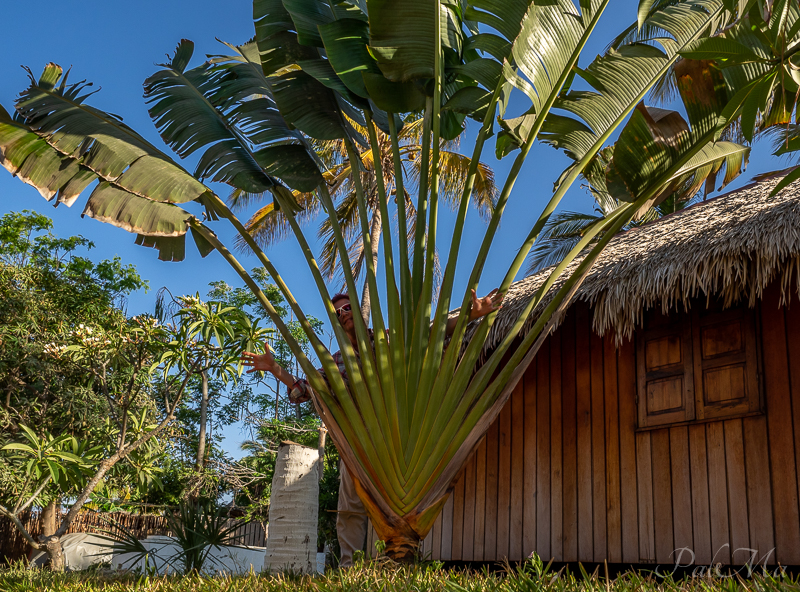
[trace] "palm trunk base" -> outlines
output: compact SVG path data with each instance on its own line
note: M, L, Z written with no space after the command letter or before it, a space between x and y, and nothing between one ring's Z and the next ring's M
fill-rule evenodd
M391 559L399 563L412 563L418 559L421 540L417 537L413 537L405 536L400 533L393 533L384 541L386 545L385 550L386 555Z
M356 476L351 473L355 489L365 508L379 539L385 542L385 553L391 559L400 563L411 563L417 560L422 537L405 518L395 514L389 515L384 514L377 503L365 489Z

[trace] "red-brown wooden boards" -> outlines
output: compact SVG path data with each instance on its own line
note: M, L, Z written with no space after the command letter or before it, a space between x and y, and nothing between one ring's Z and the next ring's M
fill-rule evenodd
M617 365L618 371L619 421L620 439L621 511L622 544L623 562L638 563L640 559L639 551L638 508L637 490L636 445L635 429L636 425L636 390L634 348L632 341L625 339L618 351Z
M524 446L524 440L526 428L524 413L524 375L523 378L514 390L510 400L512 417L511 452L511 481L510 504L509 545L509 560L516 561L523 559L523 491L525 451Z
M563 561L563 510L562 506L563 494L562 463L562 410L561 339L561 332L556 332L550 339L550 414L551 446L550 465L551 469L550 516L550 538L551 554L554 561Z
M776 550L776 560L783 564L800 564L800 514L798 510L798 487L790 391L787 387L790 383L784 315L784 310L779 307L779 286L774 282L765 292L761 306L762 318L762 339L765 385L768 398L766 406L772 483Z
M577 457L578 541L578 561L594 561L593 540L593 525L594 521L592 499L592 463L591 382L591 334L589 312L587 308L579 305L575 307L576 315L576 380L577 402L576 407Z
M537 467L537 524L536 551L546 563L553 557L550 550L550 510L551 506L550 489L550 382L550 363L549 348L543 347L537 356L537 451L536 459ZM549 345L549 340L544 345Z
M692 489L692 524L694 544L695 562L702 565L710 565L713 557L711 538L710 511L709 506L708 467L706 448L705 425L693 425L688 428L690 468Z
M562 337L562 358L561 362L562 382L562 416L563 434L562 467L563 483L562 520L563 561L578 561L578 525L577 473L576 363L575 309L568 313L562 326L559 330Z

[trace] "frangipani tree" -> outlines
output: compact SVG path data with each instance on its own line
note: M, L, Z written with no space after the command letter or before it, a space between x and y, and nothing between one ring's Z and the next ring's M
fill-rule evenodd
M180 156L200 155L192 174L113 116L89 106L87 84L71 84L54 63L19 96L14 117L0 111L0 149L4 166L48 197L70 205L91 182L97 182L83 213L135 233L139 244L158 248L160 259L182 260L188 232L204 257L216 249L252 289L295 354L317 394L314 403L341 453L387 553L398 560L411 558L443 505L454 478L499 411L550 328L554 311L563 306L608 240L638 212L658 203L698 160L717 164L733 147L712 143L727 95L724 89L700 96L707 79L687 72L681 83L699 99L688 102L689 125L669 132L668 119L638 106L655 83L671 72L686 45L729 24L745 8L729 0L682 0L663 6L644 1L639 25L658 33L649 43L636 42L612 49L581 70L577 60L610 0L472 0L254 0L255 40L189 69L194 45L182 40L171 61L145 82L145 96L162 139ZM497 313L486 316L464 344L471 290L476 288L515 182L537 138L565 150L575 163L560 177L554 194L512 260L499 290L507 291L546 222L575 181L623 123L615 153L612 179L628 188L624 204L591 228L560 262L502 341L479 366L478 359ZM360 359L336 319L324 277L298 221L301 209L292 192L315 192L328 218L352 304L359 301L347 245L313 141L342 141L350 163L360 163L359 146L378 150L377 128L389 136L397 195L404 194L399 136L405 114L422 115L420 180L414 202L418 222L410 245L382 231L383 267L367 257L364 263L374 331L374 348L364 319L354 314ZM204 182L221 181L249 194L270 191L306 258L348 369L349 388L276 267L221 199ZM494 134L498 156L514 155L465 286L454 292L456 267L481 155ZM468 116L479 122L440 284L435 284L441 141L458 137ZM228 220L274 279L304 329L331 383L325 382L258 287L210 227L221 218ZM406 201L389 196L382 171L387 161L374 153L378 211L386 225L396 218L398 236L408 236ZM359 175L353 177L363 249L373 252L367 197ZM544 311L536 307L569 263L580 256L583 260ZM519 93L531 107L517 118L505 116L512 93ZM452 339L444 333L449 310L461 306ZM532 330L518 335L535 308L538 318ZM202 205L204 216L183 209L191 201ZM569 90L579 78L585 90Z

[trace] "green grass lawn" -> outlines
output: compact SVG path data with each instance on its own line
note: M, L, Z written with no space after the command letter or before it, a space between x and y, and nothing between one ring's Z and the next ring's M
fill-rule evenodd
M530 562L520 567L509 568L494 573L443 569L441 564L429 563L406 567L377 563L364 564L347 571L332 571L321 577L254 574L234 578L190 576L152 577L84 572L57 574L36 570L27 570L20 566L0 570L0 592L103 592L130 591L153 592L199 592L214 591L237 592L431 592L497 591L501 592L645 592L656 591L707 592L714 590L754 592L800 591L800 579L793 576L765 574L760 569L749 578L746 569L737 576L685 576L681 579L659 577L651 572L629 572L608 580L601 574L554 572L542 569L541 563Z

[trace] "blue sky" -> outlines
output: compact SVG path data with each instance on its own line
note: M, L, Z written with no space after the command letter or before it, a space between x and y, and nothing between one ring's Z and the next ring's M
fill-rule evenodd
M53 61L66 68L72 66L71 80L87 79L103 89L89 101L93 106L124 116L125 122L168 153L148 116L142 96L142 82L157 69L156 63L164 62L182 37L196 42L194 65L209 53L222 53L226 49L216 39L240 44L254 35L249 0L232 0L222 3L205 0L139 0L133 3L86 0L78 4L49 0L36 6L36 25L31 22L31 4L7 2L3 9L5 32L0 38L0 104L10 111L17 94L27 86L27 74L20 66L29 66L37 77L46 63ZM222 279L233 285L240 285L237 277L215 252L203 261L190 245L183 263L160 263L154 250L134 246L132 234L88 218L79 218L89 191L72 207L53 208L34 190L0 169L0 214L30 208L53 218L58 236L82 235L97 243L92 258L99 259L119 255L124 262L136 265L142 275L150 281L151 292L133 294L127 306L130 314L152 311L155 291L165 285L175 294L200 292L204 296L209 282ZM514 189L479 290L486 293L500 282L513 255L552 193L553 183L568 163L565 157L547 146L535 146ZM322 306L300 252L292 240L288 240L268 252L305 311L323 318ZM613 35L636 19L635 0L612 0L580 63L584 65L603 49ZM483 223L473 214L468 222L457 280L465 281L482 236ZM754 173L787 166L770 157L766 146L756 146L747 172L730 187L734 188L748 182ZM586 192L576 185L564 201L565 209L589 211L592 203ZM495 169L497 180L501 183L514 157L497 162L491 146L482 159ZM228 451L238 457L238 443L246 436L233 427L226 434ZM444 215L440 225L440 244L446 241L452 229L452 216ZM213 228L229 245L233 234L223 223ZM240 256L245 267L257 266L255 256ZM229 191L222 186L214 188L223 198Z

